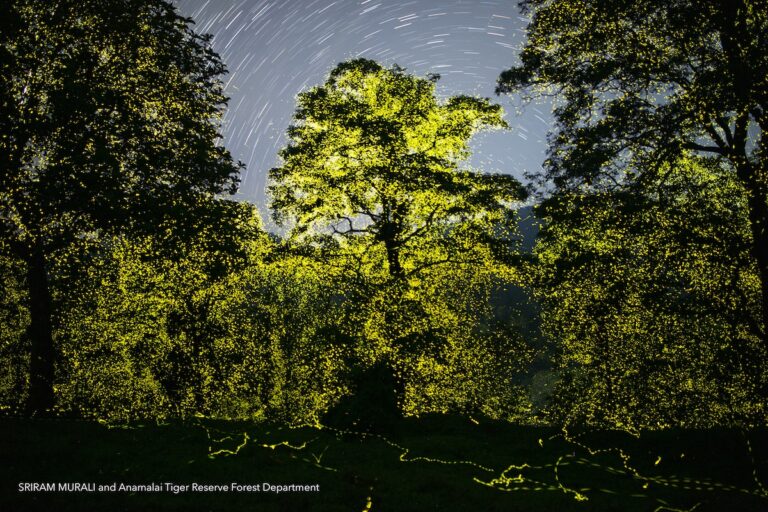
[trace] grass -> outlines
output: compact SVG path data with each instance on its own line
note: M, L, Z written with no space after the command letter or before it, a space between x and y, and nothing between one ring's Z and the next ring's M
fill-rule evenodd
M401 420L386 436L313 427L289 428L273 425L205 420L109 427L88 421L0 418L0 476L0 510L5 511L345 511L619 511L768 511L768 496L762 486L768 474L768 437L766 430L747 432L721 430L649 432L637 438L622 432L593 432L564 434L557 429L519 426L489 421L474 422L457 416ZM319 484L319 492L89 492L19 492L19 482L66 482L143 484L172 482L179 484Z

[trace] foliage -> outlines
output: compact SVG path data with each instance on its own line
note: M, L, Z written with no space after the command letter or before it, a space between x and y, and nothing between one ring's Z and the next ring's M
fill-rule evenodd
M338 284L315 261L300 255L282 254L279 245L274 255L261 262L255 262L240 272L230 276L217 286L218 301L213 317L220 330L217 343L221 350L238 355L229 357L238 369L229 387L245 396L248 407L257 407L263 417L293 424L314 423L347 392L346 382L350 341L338 326L342 315Z
M137 222L143 216L155 219L161 206L170 207L192 192L219 192L236 184L236 168L224 148L214 145L218 136L216 120L225 102L219 77L225 69L204 38L195 34L169 3L151 0L81 2L65 1L54 4L32 0L16 0L9 5L13 30L3 33L3 107L11 110L3 126L4 160L2 198L4 234L12 233L15 241L31 247L37 243L51 244L53 238Z
M689 157L661 169L652 179L648 170L644 185L596 193L560 192L546 201L537 209L546 222L535 250L538 262L534 287L543 307L543 329L559 346L558 371L562 375L552 416L559 422L595 424L635 428L696 427L763 422L766 412L759 398L768 381L768 354L760 341L760 282L751 250L746 194L735 177L715 161Z
M2 300L0 300L0 410L7 408L16 408L26 398L29 362L29 340L27 334L29 322L29 312L26 305L27 297L22 280L23 271L20 261L0 256L0 289L2 289Z
M520 56L522 64L501 74L496 91L504 94L523 89L534 93L551 91L563 100L555 111L557 126L545 176L561 187L611 180L632 155L651 153L653 157L675 159L683 149L707 151L728 157L737 166L739 157L755 165L751 179L759 180L763 144L745 146L751 126L761 138L765 123L767 59L763 38L768 17L765 0L718 1L712 0L689 0L662 3L654 2L543 0L527 0L521 3L525 12L531 16L527 41ZM644 172L645 167L630 167L626 172ZM711 140L713 147L703 145L703 139ZM747 186L747 176L738 176Z
M216 324L210 320L216 299L215 287L225 276L247 265L249 247L264 249L265 237L258 214L250 204L216 200L207 215L218 220L177 248L170 257L161 237L111 237L60 259L60 275L53 282L56 300L63 313L57 324L56 336L60 346L57 393L60 407L87 415L116 418L217 413L229 403L220 396L232 369L229 361L224 361L216 343Z
M60 299L67 313L57 334L62 350L57 392L62 409L113 420L149 417L181 417L196 415L225 418L273 419L293 423L315 422L344 392L345 341L336 328L338 302L333 281L303 257L287 254L261 230L257 212L250 204L225 202L227 215L214 233L190 241L178 251L184 256L170 259L155 238L129 239L124 237L111 239L108 250L97 254L77 287ZM215 237L224 236L228 245L238 241L242 259L230 260L231 246L223 264L211 265L219 253L210 249L221 244Z
M518 331L497 317L491 305L491 292L501 281L498 268L465 265L459 266L444 265L422 272L418 283L411 282L408 286L391 283L378 289L365 300L350 304L350 331L356 340L355 361L364 367L373 367L382 360L392 366L399 382L399 408L405 415L420 415L430 413L458 413L524 421L529 408L523 388L515 381L531 361L532 350Z
M389 275L401 277L410 276L429 266L458 260L475 246L485 245L503 252L514 246L512 239L514 214L509 205L525 196L519 183L507 175L485 175L458 168L458 164L468 155L468 140L479 129L505 126L500 107L485 100L463 96L453 97L440 104L434 97L434 82L409 75L399 68L386 69L371 60L357 59L338 65L331 73L326 83L300 94L294 124L288 131L290 144L280 152L284 165L270 171L273 212L277 221L294 223L294 237L306 232L330 234L335 240L364 245L367 251L378 245L385 250Z
M190 21L177 15L173 6L162 0L66 0L55 2L36 0L13 0L2 4L3 29L0 33L0 180L0 235L12 256L25 262L31 319L30 412L45 410L52 405L53 355L52 318L56 305L52 301L47 277L54 265L53 254L80 239L120 231L143 232L174 229L174 224L197 220L190 212L212 194L236 189L238 166L218 143L218 125L225 102L219 77L226 69L209 47L208 38L197 35L190 29Z
M765 158L768 105L768 53L764 36L768 30L768 3L764 0L684 0L669 2L634 2L622 0L525 0L520 4L531 19L520 65L500 74L497 93L520 91L556 95L559 102L555 110L556 130L552 137L546 171L539 177L561 190L577 191L583 186L605 191L623 182L654 180L661 167L673 164L685 150L716 156L734 173L744 193L733 189L733 202L746 198L752 250L761 284L761 326L763 343L767 345L768 319L768 171Z

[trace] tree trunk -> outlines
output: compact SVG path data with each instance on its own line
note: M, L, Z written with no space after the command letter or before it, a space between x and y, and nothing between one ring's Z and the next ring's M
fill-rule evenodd
M761 294L762 302L761 306L762 336L763 342L768 345L768 206L764 195L755 190L750 190L749 199L749 212L750 224L753 237L753 251L756 259L761 285Z
M737 176L746 190L748 197L748 215L752 237L752 252L757 264L758 272L761 284L761 306L760 319L762 330L760 336L764 344L768 347L768 186L762 182L761 177L765 176L768 171L762 164L751 165L744 152L745 142L738 142L740 157L730 157L736 169Z
M405 276L401 265L399 251L401 247L401 237L403 229L403 220L405 217L405 208L394 201L388 200L383 200L383 213L384 221L382 222L376 235L376 239L384 244L386 252L389 276L398 281Z
M398 279L403 277L403 270L400 262L399 253L399 247L396 241L392 239L385 239L384 242L387 254L388 268L390 276Z
M30 308L30 321L29 332L31 340L31 351L29 393L26 406L26 412L30 415L44 414L52 408L54 404L53 382L54 372L54 354L51 317L52 312L50 291L45 262L45 256L41 247L36 247L27 259L27 284L29 292Z
M401 417L400 405L405 393L405 387L403 381L396 374L394 363L388 355L384 360L379 361L374 366L363 371L355 384L357 389L355 400L359 403L365 403L364 414L359 411L352 411L353 420L364 429L373 432L387 432L391 433L396 429L397 419ZM389 222L382 227L378 234L378 238L384 245L386 252L389 276L396 285L391 289L396 293L400 293L400 285L405 277L400 258L399 225L395 222ZM384 315L386 325L390 326L397 322L390 308L386 307ZM391 339L392 343L396 344L401 340Z

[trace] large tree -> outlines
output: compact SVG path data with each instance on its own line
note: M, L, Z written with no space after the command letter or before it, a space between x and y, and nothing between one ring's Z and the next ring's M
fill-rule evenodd
M501 334L497 340L477 321L487 311L487 289L507 271L517 252L515 203L525 196L524 188L510 175L486 174L462 167L472 135L481 130L505 127L501 108L484 99L458 95L441 101L435 95L436 76L417 78L398 67L386 68L370 60L358 59L338 64L325 83L300 94L288 146L281 151L282 166L271 170L273 207L276 219L291 226L291 239L305 242L319 252L321 264L339 270L339 293L347 298L345 333L355 341L353 361L357 403L348 413L359 418L385 418L395 411L394 397L401 412L452 411L486 405L511 388L509 366L489 378L501 365L490 355L496 350L523 360L522 353L507 347L519 340Z
M767 343L768 317L768 168L765 133L768 121L768 8L767 0L683 0L660 2L613 0L523 0L520 7L531 17L520 65L501 73L496 91L500 93L527 92L556 95L558 102L555 109L556 127L542 178L562 190L591 189L614 189L626 183L640 183L687 150L717 157L735 175L747 198L752 253L760 276L762 295L760 337Z
M173 231L177 220L196 220L189 208L206 202L213 194L236 189L238 168L226 150L219 145L219 121L225 101L220 77L226 68L210 47L207 38L194 33L190 20L180 17L170 3L162 0L14 0L2 2L0 40L0 232L4 248L25 264L30 316L31 361L28 411L42 411L53 406L54 354L50 278L51 260L73 242L108 231L142 230Z
M514 247L514 211L510 205L526 196L522 186L511 176L500 174L483 174L458 167L468 155L468 141L480 129L505 127L501 108L485 99L457 95L440 103L434 93L436 75L426 79L407 74L397 66L388 69L371 60L357 59L337 65L325 83L300 94L293 125L288 132L290 143L280 153L284 163L270 171L273 213L279 222L292 221L295 235L325 233L339 241L384 248L389 276L397 280L406 279L431 266L457 261L481 245L494 248L500 256Z

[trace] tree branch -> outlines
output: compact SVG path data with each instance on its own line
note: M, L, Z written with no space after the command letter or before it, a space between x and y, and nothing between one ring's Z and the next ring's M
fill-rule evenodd
M707 146L692 142L684 144L684 148L698 151L715 153L724 156L728 156L728 151L718 146Z

